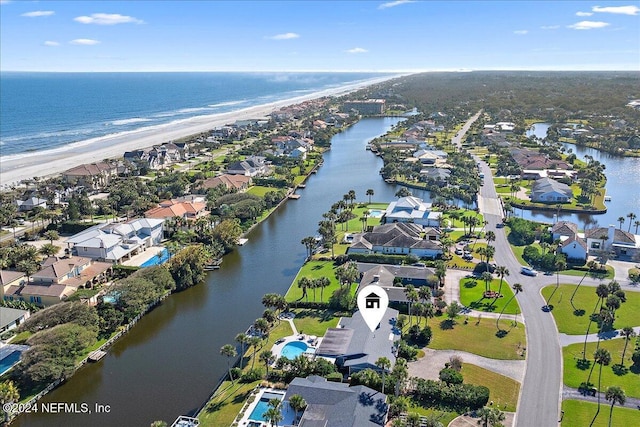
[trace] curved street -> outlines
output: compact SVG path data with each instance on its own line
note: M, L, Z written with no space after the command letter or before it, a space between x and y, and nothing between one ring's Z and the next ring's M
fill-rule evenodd
M555 322L551 312L544 311L545 301L540 292L543 287L556 284L556 276L539 276L533 277L522 275L520 271L522 265L513 254L504 228L496 228L497 224L502 222L503 210L494 185L492 172L489 166L478 157L474 156L485 176L484 180L487 185L481 186L478 195L478 206L486 221L486 230L494 231L496 238L494 245L496 250L494 258L497 264L504 266L510 271L509 283L520 282L525 289L516 296L526 323L527 349L526 365L524 379L522 383L515 423L519 427L555 426L559 424L561 403L563 394L562 371L562 350ZM452 143L460 147L462 139L471 125L481 114L482 110L467 121L461 131L453 137ZM583 277L560 275L559 283L578 284ZM588 277L583 280L582 285L597 286L601 280ZM623 288L635 288L629 281L617 279Z

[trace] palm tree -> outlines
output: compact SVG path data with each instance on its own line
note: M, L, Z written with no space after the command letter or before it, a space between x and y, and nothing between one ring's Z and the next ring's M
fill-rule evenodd
M619 222L620 225L619 228L620 230L622 226L625 221L625 217L621 216L616 220Z
M628 214L627 213L627 218L629 218L629 223L628 232L630 232L630 228L632 224L632 223L636 218L636 214L632 212Z
M416 302L419 299L417 291L416 291L414 286L410 285L407 285L404 290L408 303L409 324L412 325L412 304Z
M609 292L609 288L604 284L600 284L596 289L596 293L599 297L596 301L596 303L592 312L585 335L585 339L583 347L583 360L586 360L586 349L590 327L593 321L594 314L595 314L599 303L602 309L602 299L606 297ZM590 378L591 373L588 377Z
M496 274L500 277L500 282L499 289L497 293L494 298L494 300L491 304L491 305L496 301L500 294L504 276L509 276L510 274L509 270L504 266L497 266L495 272L496 270Z
M485 294L487 294L490 290L490 282L492 281L493 277L493 276L490 272L486 271L482 273L480 278L485 282Z
M235 341L239 343L240 343L241 347L240 368L241 370L243 366L244 352L245 352L244 347L248 342L249 338L246 334L242 333L240 333L235 336Z
M602 367L606 365L608 366L611 361L611 356L608 350L601 348L597 348L594 354L594 362L600 365L599 369L598 386L597 391L598 389L598 408L596 413L594 417L591 422L590 427L592 426L599 413L600 409L600 401L601 377Z
M298 280L298 287L302 290L303 294L301 298L305 296L307 303L308 301L308 294L307 290L311 285L311 281L312 280L307 277L303 277Z
M609 418L609 427L611 427L612 419L612 414L613 408L616 403L620 404L621 406L625 404L626 400L626 396L624 392L620 387L616 386L611 386L606 390L605 397L607 401L611 401L610 411Z
M325 277L321 277L314 280L315 287L316 287L320 288L321 296L321 301L324 301L323 296L323 292L326 287L330 286L331 282L329 278Z
M432 296L430 288L427 286L420 286L418 289L418 294L420 298L423 302L427 302L431 297Z
M622 335L624 336L625 342L624 348L622 354L621 365L624 366L624 359L628 343L630 339L636 336L636 335L633 328L628 326L622 329Z
M374 194L374 190L372 189L367 189L366 192L366 194L369 198L369 204L371 204L371 198Z
M294 410L295 414L295 420L297 420L298 416L298 412L303 411L307 407L307 403L304 398L300 395L299 394L295 394L289 397L289 406Z
M229 344L226 344L220 348L220 354L226 357L227 357L227 361L228 369L229 376L232 382L234 382L234 379L232 375L230 361L233 358L237 356L237 352L233 345Z
M267 419L272 427L276 427L278 422L280 422L283 418L281 411L281 401L278 399L270 399L268 403L269 408L262 416Z
M638 228L640 227L640 220L635 220L637 221L634 221L635 230L635 234L639 233L638 232Z
M506 308L510 303L515 296L524 290L521 284L517 283L516 283L512 285L512 287L515 292L511 297L504 305L496 321L496 326L499 332L500 330L499 323L500 319L504 312Z
M275 362L275 355L269 350L265 350L260 353L259 357L261 362L265 364L267 378L268 378L269 368L270 365Z
M44 233L44 237L49 240L50 240L50 244L54 245L53 244L53 241L59 239L60 236L59 235L57 231L53 230L49 230Z
M12 381L8 380L0 383L0 405L10 404L11 403L18 402L20 398L20 394L18 389ZM4 422L8 422L9 411L4 410L5 418Z
M382 375L382 392L384 395L385 383L385 379L387 370L391 367L391 363L389 359L383 356L383 357L378 358L375 363L378 368L380 368Z

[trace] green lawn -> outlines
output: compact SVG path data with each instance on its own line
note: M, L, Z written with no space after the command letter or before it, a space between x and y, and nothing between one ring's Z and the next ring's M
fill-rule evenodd
M565 275L581 277L584 276L585 272L584 270L576 269L566 269L568 270L563 270L559 273L562 275ZM606 265L605 268L607 272L605 276L603 273L602 278L605 279L613 279L615 274L615 269L611 266ZM596 276L599 277L601 276Z
M335 328L339 322L339 317L334 316L334 312L329 310L296 309L292 311L297 315L294 319L294 323L298 332L310 335L314 335L319 337L324 336L328 328Z
M270 191L275 191L279 190L277 188L262 186L251 186L247 191L247 193L261 197L265 197L263 196Z
M484 222L484 218L482 214L474 211L475 210L456 209L458 210L450 211L443 213L443 218L448 218L450 225L450 227L455 228L463 228L464 224L459 220L455 220L451 218L449 214L454 211L460 213L464 216L471 216L476 217L480 221L480 225L474 228L477 230L481 229Z
M334 265L332 261L309 261L303 265L289 289L285 297L288 302L302 301L319 302L328 302L334 291L338 289L340 285L334 273ZM311 279L326 277L330 279L331 284L321 292L320 288L315 290L315 297L313 289L308 289L306 298L303 299L303 292L298 286L298 280L303 277L307 277ZM357 288L357 283L352 284L352 294Z
M417 413L422 416L435 415L443 426L449 426L447 425L461 414L454 412L441 411L437 409L421 406L420 402L416 401L410 398L410 406L408 412L411 413Z
M465 383L486 386L490 391L490 401L494 402L500 410L510 412L515 412L519 395L520 383L510 378L472 364L463 363L462 373Z
M460 280L460 302L465 306L479 311L500 313L503 309L505 305L514 294L506 280L503 280L502 288L500 291L502 297L496 300L493 298L484 298L485 285L483 281L470 278L465 278ZM513 314L520 313L520 309L516 299L514 297L509 303L504 312L507 314ZM490 289L497 292L500 284L500 279L493 279L490 284Z
M609 366L603 366L602 371L602 390L606 390L606 388L613 385L620 386L625 392L627 396L634 397L640 397L640 370L636 369L630 370L625 375L617 375L613 370L613 365L620 363L624 345L624 339L614 339L600 342L600 347L608 350L611 355L611 362ZM571 345L563 348L564 378L564 382L568 387L578 388L582 382L586 381L589 374L590 364L593 363L593 355L597 347L597 343L587 343L587 358L590 363L589 366L577 366L582 357L583 344L580 343ZM625 356L625 366L630 368L632 364L631 356L633 352L634 340L629 342ZM599 365L594 368L590 382L597 386Z
M234 420L252 391L261 381L258 381L246 384L232 383L229 381L224 381L219 387L209 402L198 416L201 426L209 426L214 427L231 425ZM288 322L282 321L271 329L268 339L262 346L257 348L257 354L261 351L271 349L277 339L293 334ZM251 361L254 352L251 346L245 353L243 364L243 371L250 369ZM256 360L255 365L264 367L261 363Z
M564 415L561 427L582 427L590 425L593 418L597 411L597 404L585 401L571 400L566 400L562 402L562 408ZM612 419L612 426L627 426L640 425L640 411L628 408L622 408L617 405L613 408ZM609 402L603 399L603 403L599 414L593 425L595 427L607 427L609 422L609 417L610 407Z
M495 320L486 318L480 320L476 317L470 317L467 324L464 324L464 318L459 316L453 328L449 328L449 322L443 317L435 318L430 321L434 337L428 347L441 350L448 349L465 351L490 358L501 359L524 360L522 349L526 347L525 329L523 324L519 323L514 328L511 321L501 320L500 328L509 332L501 338L496 335L497 331Z
M574 298L573 303L577 311L570 305L570 298L577 285L561 284L555 294L549 302L553 307L552 312L559 332L574 335L585 334L589 321L589 316L593 311L598 298L595 292L596 288L591 286L580 286ZM638 314L640 310L640 292L625 291L627 301L616 311L616 319L614 323L614 328L622 328L628 326L636 326L640 325ZM556 286L549 286L542 289L542 294L547 302ZM590 328L592 333L597 332L597 324L593 323Z

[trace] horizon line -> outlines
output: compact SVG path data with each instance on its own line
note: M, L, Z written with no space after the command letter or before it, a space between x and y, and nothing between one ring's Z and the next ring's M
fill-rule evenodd
M261 70L15 70L11 69L5 70L0 69L0 73L250 73L254 74L261 73L367 73L390 74L403 74L434 73L442 72L453 73L463 73L489 71L510 71L533 72L640 72L640 68L636 69L628 68L593 68L591 69L559 68L457 68L455 69L419 69L389 70L372 70L368 69L358 70L310 70L306 69L296 70L273 70L269 69Z

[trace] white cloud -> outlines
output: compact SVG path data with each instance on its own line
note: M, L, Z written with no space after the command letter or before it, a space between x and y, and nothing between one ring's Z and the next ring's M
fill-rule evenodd
M59 44L61 43L54 41L45 41L44 44L45 46L49 46L53 47L61 45Z
M580 22L568 26L568 28L574 29L577 30L588 30L602 28L609 26L610 24L606 22L598 21L580 21Z
M412 3L416 2L413 0L398 0L394 1L388 2L379 5L378 9L385 9L394 7L399 6L405 4Z
M33 12L28 12L21 14L21 16L26 17L35 17L50 16L55 14L55 12L53 11L31 11Z
M71 41L70 40L70 44L79 45L95 45L100 43L100 41L91 39L75 39Z
M521 35L526 35L528 32L528 30L516 30L515 29L514 34Z
M145 22L134 17L117 14L95 13L90 16L81 16L74 18L74 21L85 24L109 25L113 25L127 23L132 23L141 24Z
M558 25L552 25L548 26L541 26L540 28L543 30L551 30L558 29L561 27Z
M358 47L356 47L345 51L346 53L355 54L364 53L368 52L368 50Z
M288 32L289 33L278 34L273 36L267 37L268 39L277 40L284 40L295 39L300 37L300 35L296 33Z
M618 14L633 15L637 15L640 11L640 7L633 5L627 6L612 6L604 7L596 6L592 7L592 12L607 13Z
M578 11L580 12L576 12L576 16L582 17L586 17L591 16L594 14L591 12L586 12Z

